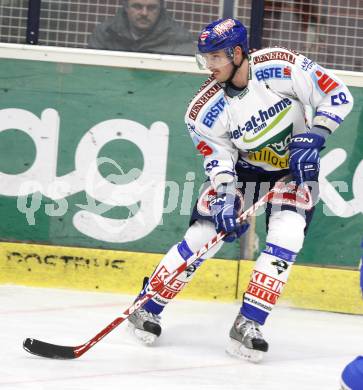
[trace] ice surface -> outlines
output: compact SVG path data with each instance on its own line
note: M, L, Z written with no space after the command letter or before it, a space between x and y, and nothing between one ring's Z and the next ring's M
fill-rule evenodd
M134 300L131 296L63 290L42 289L13 286L0 286L1 349L0 354L0 389L39 390L104 390L108 389L183 390L211 389L266 390L338 390L340 374L345 365L355 357L363 353L363 316L337 314L277 307L263 328L264 334L270 345L270 349L264 361L258 365L233 359L226 354L224 349L228 339L228 331L240 306L236 304L175 300L165 311L163 318L163 333L156 346L148 347L139 344L128 331L126 324L122 324L79 359L67 361L45 359L31 355L22 349L23 338L32 337L48 342L66 345L79 345L90 339L121 313Z

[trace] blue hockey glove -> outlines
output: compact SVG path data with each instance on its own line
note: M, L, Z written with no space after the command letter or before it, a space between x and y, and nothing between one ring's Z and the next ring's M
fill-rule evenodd
M303 133L292 137L289 146L290 153L289 160L289 167L293 177L297 185L307 181L317 181L320 168L320 158L319 153L322 148L325 141L324 137L314 133Z
M233 194L229 193L219 193L216 198L211 201L209 206L213 219L217 233L224 231L228 235L222 239L226 242L232 242L246 232L249 227L249 225L246 221L241 224L237 223L237 216L238 204L239 200Z

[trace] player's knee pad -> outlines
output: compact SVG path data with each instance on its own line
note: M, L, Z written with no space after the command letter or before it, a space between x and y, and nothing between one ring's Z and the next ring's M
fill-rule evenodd
M155 283L155 285L185 262L196 252L213 237L216 235L215 229L213 223L207 221L197 220L187 231L183 241L173 246L163 258L150 278L149 283ZM166 286L148 302L144 306L146 310L159 314L170 300L174 298L190 281L193 277L197 268L201 265L204 259L210 257L214 256L223 244L223 242L219 242L201 258L175 278L175 280Z
M178 252L183 258L186 261L196 252L212 238L216 235L214 224L208 221L200 220L194 223L187 231L183 241L177 245ZM182 288L184 288L187 283L189 283L194 276L197 269L198 269L205 259L213 257L223 245L223 241L221 241L204 254L203 257L197 260L176 278L182 283Z
M189 228L186 233L184 238L187 243L189 247L194 253L196 252L211 239L216 235L215 225L211 222L206 220L196 220ZM207 253L203 255L203 258L210 258L214 256L219 250L223 246L223 241L220 242L210 249Z
M206 221L196 221L186 232L184 240L171 248L159 264L149 280L152 285L157 284L190 258L196 252L216 234L213 223ZM163 289L157 294L151 300L144 305L145 309L158 315L164 308L190 281L193 277L197 268L200 266L205 258L213 256L218 250L222 246L222 242L217 244L200 259L195 262L184 271L177 276L174 281L163 287Z
M293 252L297 253L301 250L305 236L304 231L306 224L304 217L298 213L288 210L283 210L272 214L269 220L269 227L266 242L279 246Z
M177 277L178 280L184 283L183 287L192 279L197 269L203 263L204 259L205 258L202 258L198 259L184 271ZM189 261L187 260L193 255L195 251L191 250L186 240L185 239L177 245L177 248L179 253L185 261Z
M212 238L216 235L214 224L208 221L202 220L198 220L188 229L182 242L178 244L178 250L183 257L186 262L191 255L198 251L204 245ZM196 270L202 263L206 259L212 257L216 254L223 244L223 240L217 244L211 249L203 255L203 257L187 268L178 278L180 280L187 283L192 279L194 275Z

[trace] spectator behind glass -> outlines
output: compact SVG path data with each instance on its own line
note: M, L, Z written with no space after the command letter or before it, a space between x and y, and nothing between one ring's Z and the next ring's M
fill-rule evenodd
M166 11L163 0L123 0L123 6L115 16L98 25L90 38L88 47L95 49L126 51L185 55L194 55L195 51L192 36L190 32L172 18Z

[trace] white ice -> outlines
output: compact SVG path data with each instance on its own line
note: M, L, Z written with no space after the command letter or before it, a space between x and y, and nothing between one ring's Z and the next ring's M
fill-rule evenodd
M165 311L163 318L163 333L156 346L146 347L135 341L124 323L117 328L77 360L51 360L31 355L22 349L22 340L27 337L64 345L79 345L90 339L121 313L132 301L133 297L123 295L47 289L40 289L15 286L0 286L0 317L1 325L0 389L35 390L104 390L108 389L183 390L211 389L266 390L338 390L340 374L345 365L358 355L363 354L363 316L347 315L277 307L264 327L264 334L270 345L270 350L261 364L254 364L230 358L224 351L228 338L228 331L238 310L239 304L175 300Z

